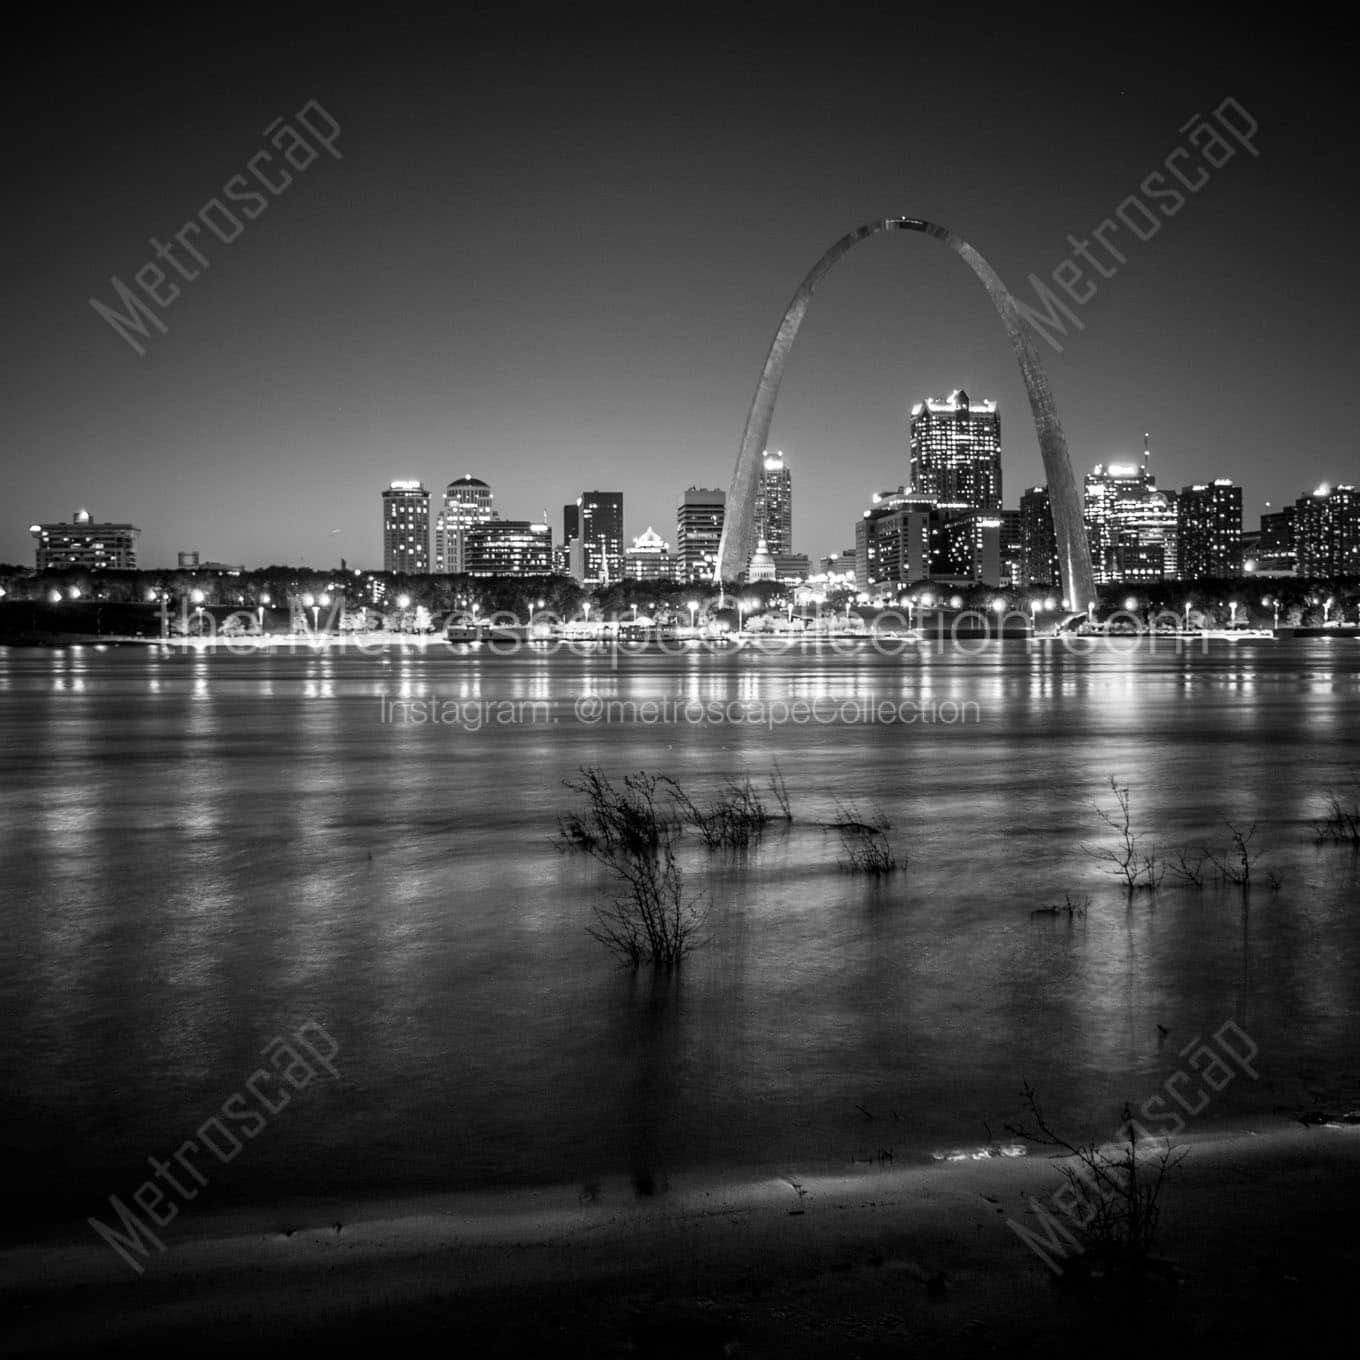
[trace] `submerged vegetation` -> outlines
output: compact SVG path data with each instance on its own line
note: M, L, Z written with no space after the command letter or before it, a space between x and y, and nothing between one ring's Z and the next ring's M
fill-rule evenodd
M1254 842L1257 826L1256 822L1245 828L1230 818L1222 819L1231 841L1226 847L1203 844L1175 848L1174 858L1149 841L1145 834L1134 829L1129 785L1121 785L1115 775L1107 779L1116 804L1111 808L1091 804L1098 817L1113 834L1114 845L1082 846L1086 853L1105 866L1107 871L1122 882L1130 899L1139 891L1155 893L1169 873L1182 886L1203 887L1211 869L1216 881L1248 889L1254 878L1263 879L1273 892L1282 885L1274 871L1254 872L1263 852Z
M837 864L844 872L878 878L893 873L898 867L895 851L886 834L892 826L881 810L876 810L872 818L866 820L854 804L846 804L837 800L835 820L826 825L839 832L842 852Z
M1317 843L1334 843L1360 846L1360 776L1353 776L1350 790L1333 790L1323 795L1324 805L1324 815L1312 823Z
M757 842L772 823L789 824L793 821L787 787L777 763L768 778L770 797L779 810L777 814L771 812L748 774L742 780L728 779L720 795L702 806L698 804L674 780L666 779L671 798L687 823L695 829L709 849L744 849Z
M761 789L750 775L727 779L716 794L703 800L691 796L674 778L637 771L615 784L599 766L586 766L564 785L584 799L584 806L558 817L557 849L585 852L606 868L615 880L616 894L606 903L593 906L594 923L587 932L634 970L645 964L664 971L674 970L697 945L710 906L705 892L687 893L676 847L687 830L695 832L707 850L743 851L755 846L772 826L790 827L794 820L787 783L777 763ZM836 820L821 825L839 832L842 852L837 866L851 874L881 877L897 871L898 858L886 834L891 825L880 810L866 821L855 806L836 801Z
M1155 892L1166 872L1165 862L1158 856L1156 847L1145 848L1146 836L1133 830L1129 785L1120 785L1116 776L1110 775L1107 781L1116 802L1113 810L1095 803L1091 805L1098 817L1114 835L1114 846L1084 847L1091 856L1106 865L1108 871L1124 883L1129 896L1140 890Z

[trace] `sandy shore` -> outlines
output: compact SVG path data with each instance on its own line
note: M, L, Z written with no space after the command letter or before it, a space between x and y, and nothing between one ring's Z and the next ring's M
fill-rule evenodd
M1350 1318L1358 1249L1352 1205L1360 1203L1360 1128L1293 1128L1196 1140L1166 1189L1159 1255L1166 1260L1137 1300L1123 1282L1054 1273L1013 1229L1012 1219L1041 1233L1030 1200L1052 1207L1061 1177L1044 1157L941 1163L802 1180L803 1195L783 1178L678 1178L646 1197L624 1182L601 1184L593 1200L577 1187L366 1205L348 1221L252 1225L241 1216L172 1225L139 1274L96 1237L0 1252L0 1291L10 1354L277 1352L375 1345L472 1347L471 1354L860 1356L912 1353L1027 1355L1233 1355L1304 1346L1348 1350L1360 1329Z

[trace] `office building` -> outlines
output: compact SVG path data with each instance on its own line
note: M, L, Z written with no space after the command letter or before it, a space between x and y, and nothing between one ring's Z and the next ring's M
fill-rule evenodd
M1142 464L1099 464L1086 476L1084 517L1096 583L1150 582L1178 578L1178 525L1175 493L1159 490L1148 466L1149 455L1146 443Z
M621 492L605 492L596 490L583 492L578 500L580 536L585 583L606 585L623 579L623 497Z
M545 523L494 518L469 524L463 531L463 571L470 575L481 576L495 575L522 576L549 575L552 571L552 547L550 526Z
M29 530L35 540L35 564L38 571L75 569L88 570L136 570L136 541L140 534L140 528L128 523L95 522L87 509L76 510L70 523L33 524Z
M626 551L624 570L627 579L639 581L670 581L674 579L674 562L668 545L652 527L648 526L646 531L634 539L631 547Z
M722 490L691 487L684 492L682 503L677 510L677 578L683 581L712 581L715 572L725 513L725 494Z
M434 540L434 571L439 574L458 574L466 571L466 534L474 526L486 523L496 518L493 493L485 481L468 474L449 483L444 492L442 508L436 520Z
M1291 504L1277 511L1262 514L1260 522L1260 535L1256 550L1255 570L1259 574L1275 575L1295 573L1297 566L1295 535L1296 506Z
M1002 504L1001 444L999 411L995 400L971 401L965 391L957 390L945 399L929 398L912 406L910 414L909 453L911 494L941 505L955 505L976 510L997 512Z
M791 474L785 463L782 451L772 455L766 451L756 491L754 517L756 538L764 540L769 553L776 558L792 552L792 507Z
M828 571L853 569L857 586L864 591L907 585L926 579L931 575L931 534L933 507L929 498L909 494L902 486L895 491L875 493L871 504L856 524L856 539L852 564L842 565L847 554L842 554L834 566L828 561Z

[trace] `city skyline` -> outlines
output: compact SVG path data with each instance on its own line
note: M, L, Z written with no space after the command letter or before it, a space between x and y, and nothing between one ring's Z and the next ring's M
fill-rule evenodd
M1077 469L1134 459L1142 430L1153 430L1165 484L1192 485L1228 472L1247 489L1247 519L1346 473L1353 445L1343 405L1314 407L1304 429L1288 409L1303 389L1340 390L1356 353L1343 288L1348 187L1331 174L1343 130L1322 90L1280 81L1274 51L1206 57L1193 35L1142 31L1096 72L1079 37L1043 42L998 30L996 53L948 76L927 64L906 87L890 77L892 59L853 33L806 52L790 33L750 81L708 32L622 35L590 29L523 51L503 21L482 19L426 54L415 31L311 35L250 56L251 80L236 79L244 51L229 40L187 74L136 49L144 90L110 114L89 96L92 72L133 54L113 24L103 50L54 62L50 98L68 155L39 169L21 255L41 264L16 280L9 446L21 452L6 488L21 514L0 526L0 560L26 559L25 528L87 502L143 525L146 561L195 547L211 559L262 561L285 539L307 563L378 559L367 493L372 482L415 477L434 489L465 469L491 470L503 501L532 516L590 484L626 488L629 538L666 517L678 483L726 487L754 372L792 278L848 222L919 206L975 241L1018 297L1074 262L1099 284L1045 355ZM789 374L771 439L800 469L792 537L817 553L838 547L868 488L899 483L903 411L915 393L963 388L992 395L1013 414L1008 476L1015 487L1043 481L1010 358L961 270L874 242L823 289ZM154 251L246 166L276 118L292 126L317 128L340 127L279 197L229 245L205 228L189 237L209 262L191 282ZM1180 145L1228 97L1260 130L1141 242L1116 213ZM90 305L155 259L180 290L138 355ZM1272 228L1280 201L1317 224L1309 252L1278 250ZM995 116L1009 100L1029 110L1023 132ZM1062 70L1064 81L1035 89L1032 70ZM662 72L648 59L660 41L676 57ZM402 71L399 98L384 76Z

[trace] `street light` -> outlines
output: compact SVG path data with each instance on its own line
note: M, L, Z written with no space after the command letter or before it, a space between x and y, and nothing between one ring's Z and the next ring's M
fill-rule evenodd
M1323 603L1324 619L1324 627L1327 623L1330 610L1334 603L1334 599L1330 597Z
M1194 601L1186 600L1184 608L1184 628L1187 632L1190 627L1190 611Z
M197 631L201 636L202 630L202 621L204 594L201 589L196 589L191 592L191 600L194 604L197 624Z
M1230 627L1235 626L1235 619L1238 603L1234 600L1229 602L1230 616Z
M694 600L690 600L687 606L691 614L691 628L692 632L696 630L696 618L698 606L698 602Z

